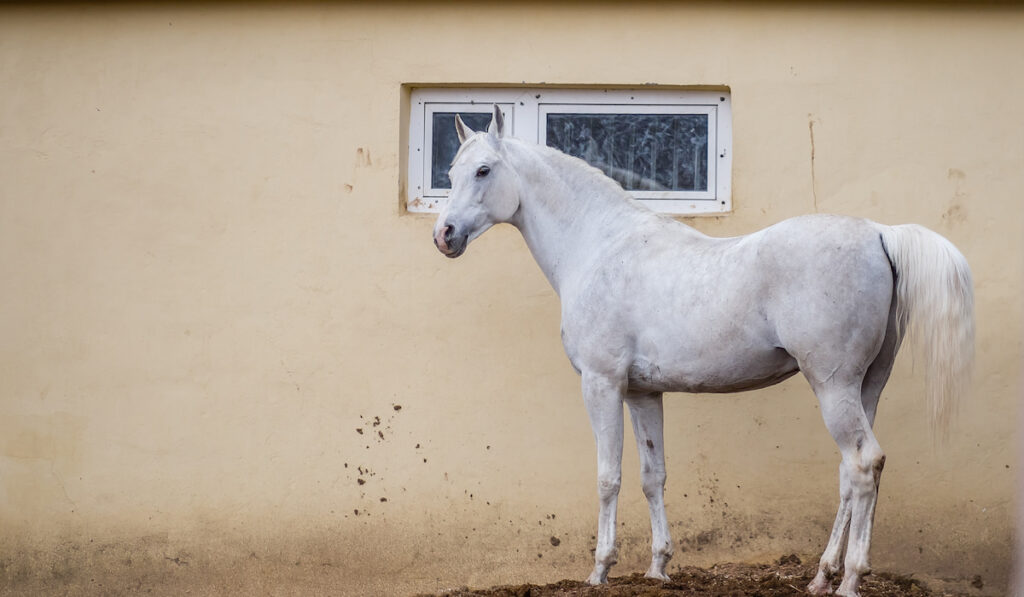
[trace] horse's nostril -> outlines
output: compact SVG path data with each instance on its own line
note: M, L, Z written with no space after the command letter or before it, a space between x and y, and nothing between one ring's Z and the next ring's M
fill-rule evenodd
M453 226L446 226L444 230L443 237L446 244L450 244L453 236Z

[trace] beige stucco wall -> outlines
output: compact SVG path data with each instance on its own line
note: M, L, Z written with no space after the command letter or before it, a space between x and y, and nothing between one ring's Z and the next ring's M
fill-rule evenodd
M924 224L950 237L968 257L977 277L978 360L975 390L946 446L935 447L923 419L922 382L904 353L882 403L876 432L889 457L876 518L875 568L945 579L983 578L986 593L1001 593L1008 575L1021 338L1024 160L1024 12L1016 8L919 4L848 8L811 5L483 7L445 3L336 6L0 7L0 593L44 592L59 584L77 591L312 594L426 591L455 586L586 576L596 517L593 446L576 379L561 351L557 301L514 228L495 228L455 263L440 256L429 241L432 218L404 214L400 202L408 87L414 83L668 85L728 85L734 110L733 214L687 221L711 235L741 234L796 214L821 211ZM798 376L775 388L736 396L671 396L667 399L668 509L680 565L775 558L790 551L816 559L835 513L838 457L805 382ZM626 440L619 574L643 570L649 533L631 439Z

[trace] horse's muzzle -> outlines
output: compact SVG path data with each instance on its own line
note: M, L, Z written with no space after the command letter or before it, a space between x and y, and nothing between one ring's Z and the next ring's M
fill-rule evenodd
M435 233L434 238L434 243L438 250L447 257L452 258L459 257L466 250L468 235L456 235L453 226L447 225Z

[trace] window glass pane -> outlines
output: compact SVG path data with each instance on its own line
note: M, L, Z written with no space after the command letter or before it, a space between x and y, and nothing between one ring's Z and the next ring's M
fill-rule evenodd
M448 171L460 145L455 127L455 112L435 112L432 116L432 128L433 142L431 164L431 188L440 189L450 189L451 185L448 175ZM459 115L467 126L474 131L486 130L490 122L492 116L491 112L472 113L459 111Z
M546 124L546 144L583 159L617 181L627 190L682 191L706 191L708 186L708 116L704 114L620 114L548 113Z

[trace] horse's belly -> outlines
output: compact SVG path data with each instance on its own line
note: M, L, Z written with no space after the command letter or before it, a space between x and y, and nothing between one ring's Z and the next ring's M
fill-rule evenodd
M726 393L758 389L778 383L794 375L799 369L795 360L784 350L776 348L745 355L732 355L731 360L705 359L670 361L637 357L628 369L628 381L630 390L667 392Z

